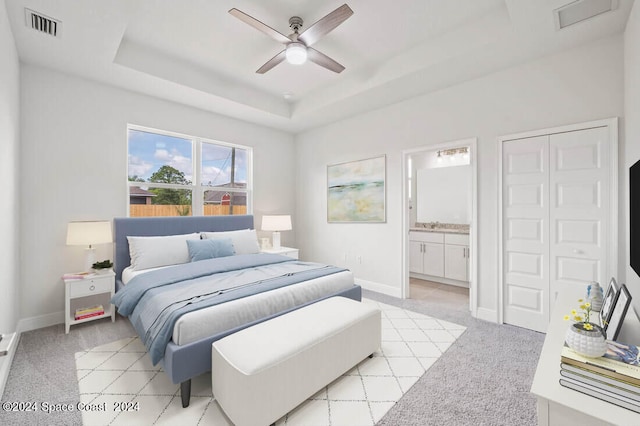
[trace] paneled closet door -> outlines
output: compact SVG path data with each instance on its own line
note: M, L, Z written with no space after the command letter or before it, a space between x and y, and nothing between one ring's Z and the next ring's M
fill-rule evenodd
M607 249L609 245L608 233L610 222L610 183L609 134L606 126L584 130L554 134L550 136L550 172L551 176L550 197L550 252L552 261L550 267L551 310L557 294L564 286L583 286L592 281L596 281L605 287L608 281L607 272Z
M503 248L504 322L538 331L545 331L549 316L549 205L548 201L549 175L548 171L549 147L549 136L541 136L503 142L503 190L502 194L503 206Z
M542 332L546 330L557 293L564 286L586 286L590 281L608 282L607 248L610 243L606 232L610 227L609 201L611 184L610 180L609 135L607 126L507 141L503 142L502 198L503 212L503 292L504 322Z

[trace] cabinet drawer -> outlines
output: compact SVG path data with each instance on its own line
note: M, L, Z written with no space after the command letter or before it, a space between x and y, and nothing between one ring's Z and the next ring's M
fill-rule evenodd
M469 245L469 235L467 234L445 234L445 238L444 240L446 244L465 245Z
M409 239L412 241L428 242L435 243L444 243L444 233L429 232L413 231L409 233Z
M105 277L107 278L93 279L88 279L76 281L70 284L69 292L71 298L102 293L111 292L113 287L113 277Z

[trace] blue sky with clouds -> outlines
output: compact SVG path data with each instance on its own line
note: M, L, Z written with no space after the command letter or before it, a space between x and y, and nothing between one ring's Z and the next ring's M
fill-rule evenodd
M163 165L169 165L183 172L187 179L194 182L194 170L191 140L130 129L129 134L128 175L141 177L146 180ZM229 183L231 174L231 147L209 143L203 143L202 150L202 171L201 182L205 185L219 185ZM236 167L235 182L246 182L247 160L246 150L236 148Z

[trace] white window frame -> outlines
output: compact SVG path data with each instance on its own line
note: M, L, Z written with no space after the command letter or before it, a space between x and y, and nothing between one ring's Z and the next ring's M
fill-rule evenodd
M246 214L253 214L253 152L252 147L209 139L165 130L158 129L132 124L127 124L127 151L127 195L127 218L130 214L130 203L129 188L133 186L144 186L150 188L187 189L191 190L192 194L191 216L204 216L204 193L208 190L223 190L230 193L239 193L246 194ZM192 164L193 176L191 185L186 185L162 183L142 182L133 182L128 180L129 174L129 130L139 131L189 140L192 142ZM239 149L247 151L247 181L246 188L236 188L201 185L202 158L202 147L204 143Z

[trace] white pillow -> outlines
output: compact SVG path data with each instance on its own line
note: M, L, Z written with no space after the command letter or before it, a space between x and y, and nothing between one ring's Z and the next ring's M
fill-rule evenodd
M256 231L253 229L246 229L246 230L215 232L203 232L202 235L203 239L231 239L235 250L235 254L252 254L260 252Z
M146 269L170 265L186 263L190 262L187 240L196 240L201 237L197 232L191 234L149 237L142 237L128 236L129 248L131 263L131 267L136 270Z

